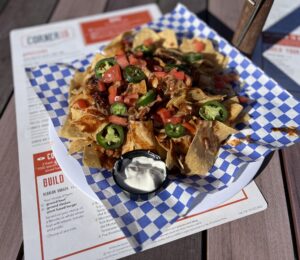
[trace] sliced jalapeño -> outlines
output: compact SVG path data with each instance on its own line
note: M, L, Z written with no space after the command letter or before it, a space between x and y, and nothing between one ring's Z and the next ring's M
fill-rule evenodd
M216 120L221 121L223 122L227 120L228 116L228 112L224 105L217 101L213 100L214 101L209 101L205 103L200 107L199 112L200 115L203 119L211 121Z
M111 57L112 58L106 58L101 60L96 63L95 68L95 75L98 79L102 78L103 74L114 65L116 64L116 63L115 59Z
M98 133L97 133L96 137L97 143L106 149L116 149L120 147L123 144L124 140L124 131L122 126L117 125L113 124L109 124L102 130Z

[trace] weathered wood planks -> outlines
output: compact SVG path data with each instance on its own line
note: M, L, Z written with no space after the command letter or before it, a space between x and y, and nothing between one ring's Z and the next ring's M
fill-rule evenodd
M297 144L282 151L281 150L283 161L284 167L284 171L287 187L287 193L291 209L291 218L293 221L293 225L292 227L294 231L297 251L298 257L300 257L300 166L299 162L300 154L300 144Z
M4 257L6 259L16 259L22 242L21 206L20 195L19 175L18 152L15 112L14 102L14 98L12 98L7 107L0 122L1 143L0 156L0 163L1 167L0 174L0 192L1 190L0 202L0 258Z
M13 92L12 75L11 60L10 53L9 32L13 29L23 27L44 23L48 21L56 4L56 0L43 1L29 0L24 1L22 0L10 0L4 7L0 15L0 73L1 77L0 90L0 117Z
M71 0L60 0L56 8L51 17L50 21L57 21L81 17L83 16L96 14L100 13L104 11L107 3L107 0L102 0L98 1L92 0L93 1Z
M207 259L211 260L218 259L231 259L235 260L242 259L293 259L294 255L291 228L289 220L289 216L285 194L285 190L282 177L282 173L278 151L276 152L268 165L262 173L256 180L256 182L268 202L268 207L265 211L237 220L233 222L216 227L208 231L207 252Z

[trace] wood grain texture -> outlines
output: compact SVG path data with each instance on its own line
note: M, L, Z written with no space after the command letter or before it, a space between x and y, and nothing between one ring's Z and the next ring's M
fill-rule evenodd
M300 166L299 162L300 154L300 143L293 146L282 150L282 154L284 166L285 171L284 172L288 190L289 201L292 213L293 227L296 240L296 246L297 250L298 258L300 257Z
M107 0L90 0L86 1L78 0L60 0L51 18L51 21L57 21L74 18L81 17L83 16L97 14L103 12L107 3Z
M233 45L237 47L239 50L248 55L251 56L256 44L259 37L261 35L262 29L267 18L271 8L273 4L273 0L265 0L262 5L259 9L253 21L244 35L242 36L243 31L249 21L249 17L251 16L254 11L255 7L248 2L246 2L241 13L239 21L232 40ZM240 40L240 36L241 38L243 40Z
M184 0L177 2L179 1L173 0L161 0L163 1L158 1L158 4L162 12L165 13L172 11L174 8L179 2L185 5L188 9L197 14L206 10L207 6L207 0Z
M212 15L214 16L221 22L225 25L232 30L235 30L240 15L244 4L244 1L238 0L226 0L226 4L225 5L223 1L217 0L209 0L208 3L208 12ZM214 22L210 20L210 25L214 27Z
M0 121L1 144L0 155L0 163L1 167L0 176L0 190L1 192L0 201L0 259L16 259L22 242L21 206L20 197L19 178L18 155L18 151L15 113L14 100L12 97Z
M136 0L114 1L110 1L112 0L108 1L105 10L106 12L115 10L127 8L137 6L151 3L155 3L157 1L151 0Z
M122 258L128 260L156 260L154 259L161 260L159 259L168 260L175 260L180 259L184 260L197 259L201 260L202 259L202 233L198 233L169 243L134 255Z
M0 0L0 15L2 11L8 2L8 0Z
M207 21L210 26L211 27L216 30L219 34L225 38L230 41L232 39L233 35L238 23L239 18L245 1L237 0L226 0L226 5L224 1L216 0L208 0L208 8Z
M9 36L9 32L13 29L23 27L30 26L47 22L51 15L52 11L56 5L56 0L39 1L33 0L10 0L5 6L0 15L0 73L1 77L0 90L0 115L2 114L5 107L8 102L13 90L12 75L10 52Z
M262 173L256 180L256 182L268 202L268 207L265 211L235 221L230 223L219 226L208 231L207 252L207 260L222 259L233 259L231 260L250 259L262 260L269 259L294 259L293 244L288 212L285 196L281 167L278 152L276 152L268 165Z

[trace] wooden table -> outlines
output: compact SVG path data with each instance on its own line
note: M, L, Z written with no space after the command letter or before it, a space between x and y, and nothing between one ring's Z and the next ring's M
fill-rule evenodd
M300 161L300 144L279 152L275 152L268 164L262 172L255 180L268 202L268 209L262 212L176 241L129 257L127 259L294 259L300 256ZM0 259L22 259L23 255L20 192L16 128L11 62L9 42L9 31L16 28L56 21L109 11L156 1L149 0L125 0L121 1L95 0L82 1L78 0L49 0L45 1L31 0L0 0L0 73L1 77L0 90L0 131L1 135L0 162L1 167L0 176ZM230 39L236 26L243 4L243 0L226 0L226 4L221 0L189 0L191 1L181 1L197 14L222 35ZM174 0L157 1L163 13L170 11L177 4Z

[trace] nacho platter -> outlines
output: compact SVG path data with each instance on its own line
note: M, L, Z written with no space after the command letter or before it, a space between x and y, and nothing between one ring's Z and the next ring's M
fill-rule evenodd
M169 170L173 170L184 175L206 175L215 162L219 148L230 135L238 132L235 128L236 124L247 121L247 115L243 110L241 99L236 96L233 86L237 87L239 80L237 75L230 71L226 71L227 58L216 50L211 40L201 38L183 39L179 45L174 31L167 29L157 33L147 27L138 32L126 32L115 38L104 50L102 54L96 54L90 66L83 72L76 72L69 89L69 113L66 121L60 131L60 136L69 139L69 153L83 153L83 162L85 166L95 168L103 168L111 170L116 160L123 154L129 151L140 149L152 151L160 155L164 159Z
M94 168L84 167L82 153L75 153L71 158L76 158L89 186L112 215L128 239L134 249L138 251L161 235L164 230L180 217L185 215L197 203L197 199L219 194L226 190L230 190L236 182L245 176L245 171L241 173L241 169L263 160L271 151L291 145L299 141L299 136L282 131L274 131L274 129L298 129L300 124L299 118L300 108L299 102L289 93L281 87L248 59L199 19L184 6L180 4L171 12L145 26L160 32L167 28L173 28L180 40L184 37L191 38L195 36L212 40L215 48L229 58L228 68L235 70L243 82L239 93L250 98L244 105L250 117L247 125L236 134L231 135L225 145L221 145L213 166L209 171L208 176L197 176L169 175L171 181L165 189L150 200L137 202L129 198L115 183L111 173L103 168ZM86 71L93 60L94 54L81 59L66 63L44 64L37 67L26 69L31 84L47 110L56 131L60 130L69 115L68 96L70 83L74 77L75 71ZM61 139L64 145L68 145L67 139ZM254 173L250 171L249 175L253 179ZM129 226L128 217L133 221ZM205 203L205 198L200 204ZM145 221L140 222L142 217Z

